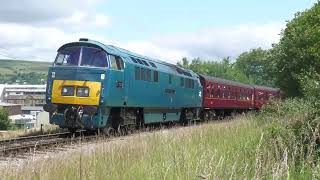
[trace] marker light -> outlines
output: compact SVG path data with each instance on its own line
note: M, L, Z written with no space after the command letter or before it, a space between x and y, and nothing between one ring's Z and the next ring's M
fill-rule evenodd
M61 95L64 96L73 96L74 94L74 87L72 86L64 86L62 89Z
M89 95L89 88L87 87L78 87L77 89L77 93L76 93L78 97L88 97Z

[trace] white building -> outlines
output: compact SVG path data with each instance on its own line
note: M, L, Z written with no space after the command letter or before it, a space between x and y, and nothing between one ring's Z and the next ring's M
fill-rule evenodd
M30 128L37 127L41 124L48 124L49 120L49 114L43 111L43 106L46 102L45 98L46 92L46 85L14 85L0 84L0 102L5 103L9 103L21 105L22 114L13 116L10 116L10 118L14 124L21 127Z

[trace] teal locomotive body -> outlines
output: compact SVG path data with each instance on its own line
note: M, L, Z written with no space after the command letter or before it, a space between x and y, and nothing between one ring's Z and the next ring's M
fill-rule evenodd
M46 99L47 103L43 108L50 113L50 123L58 125L63 128L67 128L71 130L82 129L96 130L99 129L103 130L118 129L123 126L124 127L132 126L137 127L146 124L168 122L180 122L185 123L198 117L201 109L202 101L202 87L199 76L190 70L184 69L175 65L136 54L121 48L86 39L80 39L79 42L74 42L66 44L58 49L58 53L54 62L48 73L47 90Z

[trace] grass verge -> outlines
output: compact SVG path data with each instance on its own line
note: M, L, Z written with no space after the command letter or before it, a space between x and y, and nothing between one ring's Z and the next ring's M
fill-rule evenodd
M121 142L117 141L100 145L96 145L91 151L84 150L77 153L73 153L67 160L58 156L49 160L41 161L19 169L6 170L3 177L10 179L199 179L244 178L250 178L255 176L255 169L257 149L262 133L261 129L257 125L252 116L247 116L231 121L226 121L189 127L142 134L131 137L124 137L127 139Z

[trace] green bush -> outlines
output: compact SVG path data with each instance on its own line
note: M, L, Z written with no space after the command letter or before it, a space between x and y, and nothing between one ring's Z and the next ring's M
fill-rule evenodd
M268 150L265 154L271 155L273 162L280 164L285 160L288 167L293 175L296 175L302 172L304 173L311 174L316 170L315 162L320 161L320 140L319 142L320 123L319 108L311 98L300 99L296 98L294 99L287 99L283 101L278 100L274 100L270 102L262 108L261 112L257 115L257 119L266 125L264 131L266 135L264 145Z
M0 130L8 130L11 126L10 121L8 117L8 112L4 110L0 110Z

